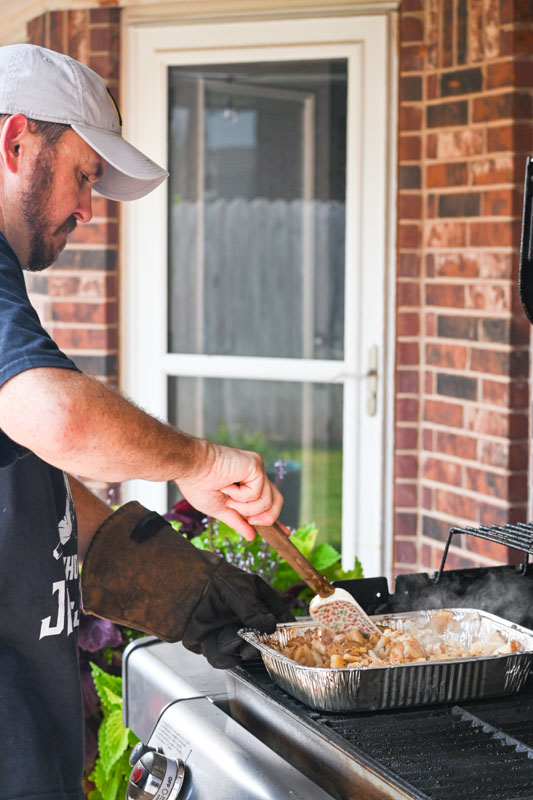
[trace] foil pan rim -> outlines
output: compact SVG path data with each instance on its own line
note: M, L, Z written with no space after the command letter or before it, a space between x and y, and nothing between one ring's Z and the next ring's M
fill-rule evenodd
M531 640L531 650L500 654L442 659L432 659L425 661L358 667L316 667L304 665L291 659L272 647L259 640L259 636L273 636L277 631L285 629L319 629L319 624L313 621L301 621L277 624L274 634L262 634L251 628L243 628L238 631L239 636L269 658L288 665L294 669L316 673L320 674L327 670L333 670L336 674L345 673L355 673L371 671L386 671L417 667L420 668L428 665L465 664L472 662L494 661L513 657L533 655L533 631L518 624L479 609L446 607L448 608L427 609L409 612L399 612L369 616L376 624L381 621L393 619L407 619L428 613L440 611L447 611L463 615L476 614L500 625L510 633L514 631L519 634L529 636Z

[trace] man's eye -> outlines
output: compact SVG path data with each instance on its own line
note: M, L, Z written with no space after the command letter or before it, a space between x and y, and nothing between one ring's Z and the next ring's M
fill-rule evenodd
M89 176L83 173L81 173L81 181L89 181Z

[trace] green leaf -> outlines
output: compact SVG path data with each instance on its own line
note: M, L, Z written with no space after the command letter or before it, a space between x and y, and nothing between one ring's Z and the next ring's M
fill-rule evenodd
M203 533L200 535L192 538L190 541L194 546L201 550L205 550L209 549L208 546L207 534Z
M103 697L105 697L106 707L109 706L109 710L116 708L122 709L122 695L118 695L107 687L103 685L102 689Z
M179 531L182 526L182 522L178 520L169 520L171 526L175 531Z
M334 547L327 543L320 543L313 551L309 560L316 569L321 572L325 570L340 561L341 555Z
M106 672L93 662L90 661L91 671L96 690L104 709L109 709L116 706L116 702L111 702L111 697L114 695L119 698L120 705L122 703L121 699L122 693L122 677L112 675Z
M295 584L301 582L301 578L287 562L283 560L278 567L272 581L273 587L279 591L283 591L289 588Z
M290 537L291 541L305 557L309 557L315 546L318 533L318 529L314 523L310 523L309 525L303 526L297 529Z
M355 558L354 566L353 570L343 571L341 567L336 570L335 579L340 580L356 579L363 578L364 576L362 565L358 558Z
M106 774L109 774L112 767L124 752L128 745L128 737L129 731L123 726L121 709L116 709L108 714L104 719L99 728L98 735L99 758Z

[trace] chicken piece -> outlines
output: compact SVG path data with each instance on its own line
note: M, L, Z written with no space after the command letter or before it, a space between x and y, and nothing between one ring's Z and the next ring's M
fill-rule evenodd
M331 656L330 663L330 667L333 668L342 668L346 666L346 663L342 656L338 654L334 654Z

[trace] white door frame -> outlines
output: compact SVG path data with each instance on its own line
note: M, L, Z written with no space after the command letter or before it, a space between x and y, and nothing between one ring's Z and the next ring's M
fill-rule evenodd
M141 200L125 206L123 232L121 387L139 405L159 417L167 419L167 375L343 383L344 388L343 451L343 566L350 567L356 554L362 562L367 576L390 574L392 541L392 449L394 336L391 327L393 304L393 179L395 120L391 110L395 101L392 26L388 15L206 24L133 24L128 28L125 94L128 124L125 135L160 164L167 164L167 70L169 65L333 58L348 59L348 143L346 211L345 360L265 359L260 359L167 353L167 194L165 184ZM166 485L134 480L125 493L160 511L165 511ZM377 346L378 395L376 415L368 416L366 408L368 353Z

